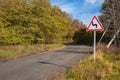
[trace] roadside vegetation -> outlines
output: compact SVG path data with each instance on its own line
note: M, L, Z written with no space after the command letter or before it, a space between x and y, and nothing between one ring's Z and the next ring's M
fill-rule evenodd
M55 78L54 80L120 80L120 49L115 47L112 47L109 49L106 48L105 45L101 44L103 45L98 45L97 50L97 58L96 62L94 62L93 55L92 55L88 57L83 60L81 60L79 64L76 65L71 69L65 73L66 72L63 72L56 77Z
M89 45L93 44L93 32L87 32L85 27L81 28L74 33L73 38L73 42L77 44L81 44L85 45L85 44ZM102 34L101 32L97 32L97 37L96 35L97 42L98 42Z
M4 61L9 60L14 58L23 56L32 54L39 53L45 51L52 50L56 50L56 49L64 47L64 45L62 44L36 44L34 45L20 45L12 46L14 45L8 46L1 46L0 51L0 61Z
M94 64L93 57L93 55L92 55L80 62L80 64L79 64L74 67L69 71L68 71L66 76L66 80L120 80L120 52L114 52L112 51L116 48L114 48L109 49L109 52L104 49L106 49L105 47L101 45L98 49L97 54L97 60ZM120 51L118 48L118 50L116 49L116 51Z
M81 29L75 32L75 35L74 33L73 39L74 43L79 44L92 44L93 42L93 36L92 32L86 32L86 28L82 28L84 29Z

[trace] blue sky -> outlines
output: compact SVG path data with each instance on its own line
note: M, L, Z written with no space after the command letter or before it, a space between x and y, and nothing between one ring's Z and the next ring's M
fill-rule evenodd
M71 15L73 19L78 19L87 25L88 25L92 17L95 15L97 16L100 15L101 4L105 1L103 0L50 0L52 5L56 5L60 7L63 11L65 11Z

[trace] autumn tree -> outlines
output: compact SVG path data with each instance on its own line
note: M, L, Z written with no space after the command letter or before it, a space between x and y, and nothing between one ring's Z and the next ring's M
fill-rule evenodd
M120 42L120 35L118 34L115 33L119 30L120 26L119 28L120 24L120 14L119 16L120 12L120 1L118 0L105 0L102 6L101 13L102 13L99 17L101 21L107 30L104 39L103 37L103 41L107 42L108 43L112 38L113 40L113 36L116 34L115 41L114 39L114 44L117 46L119 46Z
M52 6L49 1L50 0L0 0L0 44L26 44L43 43L48 43L61 42L64 40L65 40L67 34L70 29L71 25L71 21L72 21L70 17L66 12L62 11L59 7L55 6Z
M82 21L81 23L78 19L74 19L71 24L71 27L68 33L67 38L71 38L72 39L76 31L81 30L79 29L84 29L86 27L85 23L84 25Z

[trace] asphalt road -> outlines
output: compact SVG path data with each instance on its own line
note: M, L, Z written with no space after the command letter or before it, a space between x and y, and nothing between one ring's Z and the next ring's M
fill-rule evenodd
M8 61L4 63L0 63L0 80L49 80L48 77L51 77L62 70L66 70L71 68L74 65L78 63L78 62L89 54L91 50L91 47L90 46L78 45L70 45L64 48L59 50L53 51L44 52L28 56L27 56L20 58Z

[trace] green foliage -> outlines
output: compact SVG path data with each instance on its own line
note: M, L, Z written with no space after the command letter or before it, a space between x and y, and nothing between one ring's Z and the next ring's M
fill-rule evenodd
M92 32L86 32L86 30L85 29L81 29L77 31L76 31L73 37L73 39L75 43L84 44L92 44L93 43L93 39Z
M109 55L110 54L105 54L107 55L104 55L105 60L107 60L111 62L115 61L114 62L117 60L120 60L120 56L119 55L117 56L113 54Z
M75 32L75 33L73 37L74 42L80 44L90 44L88 45L93 44L93 32L87 32L85 28L84 27L82 28ZM97 32L96 35L97 33L96 40L98 42L101 36L101 32Z
M0 3L0 44L26 44L41 43L45 43L62 42L64 39L65 41L66 35L68 34L69 28L70 30L71 19L68 14L60 10L59 7L55 6L51 6L49 0L29 0L31 1L25 0L1 0Z

